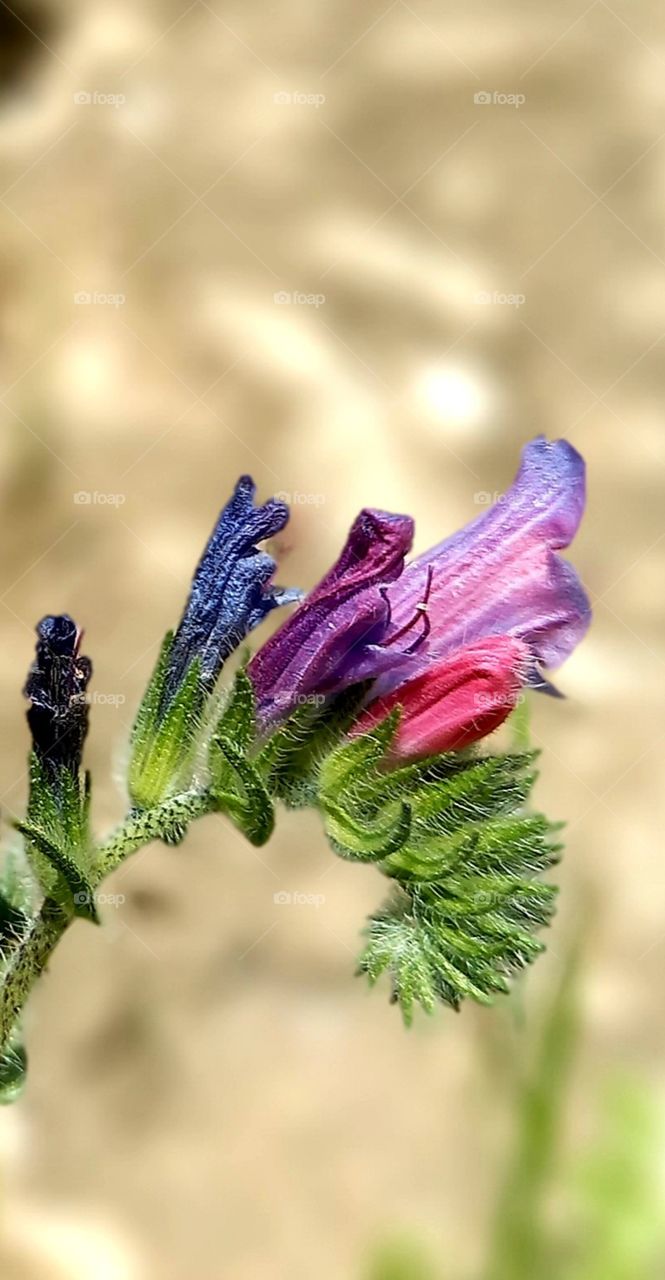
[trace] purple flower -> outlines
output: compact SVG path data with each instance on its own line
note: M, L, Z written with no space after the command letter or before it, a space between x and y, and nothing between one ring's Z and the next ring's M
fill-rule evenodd
M338 564L250 663L249 672L255 684L260 715L265 726L288 711L301 699L316 693L331 693L359 680L374 679L371 697L384 696L471 642L490 636L508 635L526 644L532 660L529 682L544 685L538 666L556 667L569 655L589 627L590 605L574 568L556 553L569 545L577 530L585 507L585 469L583 459L567 441L549 442L540 436L526 445L514 484L492 508L401 570L404 556L410 545L412 525L407 517L364 511L357 519ZM352 587L346 589L351 566ZM364 545L358 536L365 530Z
M353 667L353 680L361 679L356 670L369 646L377 651L371 662L373 673L380 668L382 656L391 668L394 664L394 656L376 648L390 621L390 607L381 586L399 577L413 540L414 522L408 517L366 509L355 520L341 555L329 572L282 628L260 649L249 664L248 672L254 683L261 717L264 723L286 716L302 700L312 693L326 693L349 683L346 674L348 667Z
M285 527L290 511L284 502L272 499L260 506L254 506L255 485L250 477L242 476L237 483L232 497L222 511L195 573L189 598L171 647L162 698L162 711L166 708L182 684L193 660L200 659L202 683L206 691L212 690L225 660L249 633L273 608L301 599L301 592L284 590L270 585L276 563L266 552L258 550L256 544L275 535Z

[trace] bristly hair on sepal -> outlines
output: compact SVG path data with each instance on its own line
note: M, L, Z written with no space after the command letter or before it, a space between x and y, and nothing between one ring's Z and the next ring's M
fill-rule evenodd
M372 863L395 885L386 907L370 918L366 946L358 966L374 984L384 971L390 975L392 995L409 1023L416 1003L430 1013L438 1001L457 1009L466 997L485 1004L507 991L510 977L532 961L545 948L535 934L551 921L557 889L539 879L558 859L557 826L525 807L535 779L535 752L479 757L470 752L442 754L396 770L386 767L400 720L395 713L371 732L338 746L321 766L318 799L328 837L335 852L348 859Z
M135 808L154 808L191 781L197 760L204 747L217 681L226 660L273 609L301 600L301 592L272 585L276 562L257 545L282 531L290 515L286 504L274 498L255 506L255 483L246 475L237 482L233 495L221 513L195 573L188 601L177 629L166 636L155 669L133 727L128 781L131 800Z

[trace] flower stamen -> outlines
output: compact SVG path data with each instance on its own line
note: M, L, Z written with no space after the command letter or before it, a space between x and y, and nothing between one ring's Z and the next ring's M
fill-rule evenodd
M423 599L416 605L412 618L393 635L389 639L382 642L382 647L388 647L393 645L407 634L422 620L423 626L422 632L415 642L405 650L405 654L413 654L425 642L431 632L431 623L428 609L433 579L433 567L430 563L427 568L427 579ZM386 588L381 588L381 593L389 608L388 625L391 619L390 602Z

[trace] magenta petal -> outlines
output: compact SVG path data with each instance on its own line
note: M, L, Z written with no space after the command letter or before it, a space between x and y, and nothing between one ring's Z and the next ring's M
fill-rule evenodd
M283 716L310 696L341 688L347 683L346 672L353 659L361 660L366 648L382 634L389 620L389 607L378 587L391 582L400 575L413 538L413 522L409 517L366 509L359 514L349 533L347 541L335 565L285 624L255 655L247 669L255 688L260 719L266 725Z
M590 605L575 570L555 552L569 544L577 530L585 507L585 464L578 452L566 441L549 442L541 436L526 445L514 484L492 508L408 566L390 595L395 628L408 621L425 590L428 566L434 568L429 609L431 633L415 664L415 670L471 641L488 635L509 634L528 642L536 658L546 666L557 666L567 657L585 633L590 621ZM398 682L394 679L381 684L382 691Z

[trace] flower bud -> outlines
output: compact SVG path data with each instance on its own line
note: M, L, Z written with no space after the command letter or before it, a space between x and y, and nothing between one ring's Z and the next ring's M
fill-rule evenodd
M515 706L521 690L527 682L532 665L530 651L525 643L510 636L489 636L451 654L393 692L370 703L353 727L352 736L370 730L396 707L401 707L402 714L391 750L393 761L400 762L416 760L427 755L462 749L484 737L502 724Z

